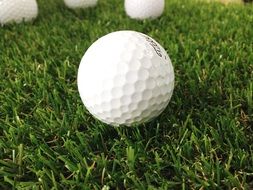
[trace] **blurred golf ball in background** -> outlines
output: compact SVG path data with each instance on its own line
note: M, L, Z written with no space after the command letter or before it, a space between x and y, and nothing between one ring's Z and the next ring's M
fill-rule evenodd
M65 3L67 7L74 9L77 8L86 8L95 6L97 4L98 0L64 0Z
M38 13L38 6L36 0L0 0L0 24L3 25L10 22L14 22L19 23L23 21L29 21L37 17Z
M133 31L117 31L104 36L92 44L86 52L81 61L78 72L78 89L82 100L88 111L98 119L108 124L116 126L137 124L149 121L157 116L167 107L172 95L174 87L174 71L169 57L165 50L153 39L144 34Z
M153 19L158 17L161 16L164 10L165 6L165 0L125 0L125 10L128 16L129 16L134 19Z

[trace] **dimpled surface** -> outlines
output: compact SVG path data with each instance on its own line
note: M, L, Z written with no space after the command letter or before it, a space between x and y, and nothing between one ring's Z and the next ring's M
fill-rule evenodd
M64 0L65 3L67 7L72 8L83 8L92 7L96 5L97 4L97 0Z
M14 22L18 23L23 21L29 21L37 17L38 13L38 8L36 0L0 0L0 24L2 25L10 22Z
M167 106L172 95L174 87L174 71L169 57L165 50L153 39L141 33L132 31L119 31L108 34L96 41L86 52L81 61L78 72L78 87L81 98L84 104L90 113L100 120L108 124L116 126L137 124L148 121L159 115Z
M146 19L151 18L153 19L158 17L161 16L164 10L165 4L165 0L125 0L125 10L127 14L128 15L132 18L137 19Z

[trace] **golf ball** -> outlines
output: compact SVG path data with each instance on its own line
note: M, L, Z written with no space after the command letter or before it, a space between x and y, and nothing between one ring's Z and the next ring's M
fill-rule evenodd
M19 23L23 21L29 21L37 17L38 13L38 6L36 0L0 0L0 25L2 25L6 24L10 22L14 22Z
M153 19L158 17L161 16L164 10L165 4L165 0L125 0L125 10L128 16L129 16L134 19Z
M82 59L79 67L77 80L79 93L82 100L88 111L94 116L105 123L115 126L124 125L129 126L133 124L138 124L149 121L157 116L167 107L172 95L174 87L174 71L169 57L163 47L150 37L141 33L133 31L118 31L106 35L95 42L88 48Z
M64 0L65 3L67 7L74 9L77 8L86 8L95 6L97 4L98 0Z

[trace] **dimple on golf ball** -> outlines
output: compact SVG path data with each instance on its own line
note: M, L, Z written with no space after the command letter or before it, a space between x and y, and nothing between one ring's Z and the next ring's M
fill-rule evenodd
M86 8L95 6L97 4L98 0L64 0L65 3L67 7L74 9L77 8Z
M165 4L165 0L125 0L125 10L128 16L129 16L134 19L141 19L139 20L146 19L153 19L158 17L161 16L164 10Z
M37 17L38 13L38 6L36 0L0 0L0 25L2 25L6 24L10 22L14 22L19 23L23 21L29 21Z
M174 71L169 57L163 47L150 37L141 33L133 31L118 31L106 35L99 39L90 46L84 55L82 59L79 67L77 80L79 93L82 100L88 111L94 116L105 123L115 126L138 124L149 121L157 116L167 107L172 95L174 87Z

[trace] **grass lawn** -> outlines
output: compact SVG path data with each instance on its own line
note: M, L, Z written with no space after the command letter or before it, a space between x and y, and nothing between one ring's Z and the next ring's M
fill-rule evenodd
M232 5L226 6L218 3L190 2L186 0L167 0L166 11L161 18L151 21L137 21L129 19L124 12L122 0L101 0L96 8L84 10L73 11L66 8L61 0L39 0L40 13L38 19L32 23L14 24L0 28L0 189L89 189L155 189L242 189L253 188L253 27L253 6ZM98 38L110 32L124 29L130 29L148 34L162 44L168 52L175 68L176 82L175 90L168 108L155 120L150 123L136 127L123 128L113 128L94 119L83 106L77 90L77 72L80 60L87 48Z

